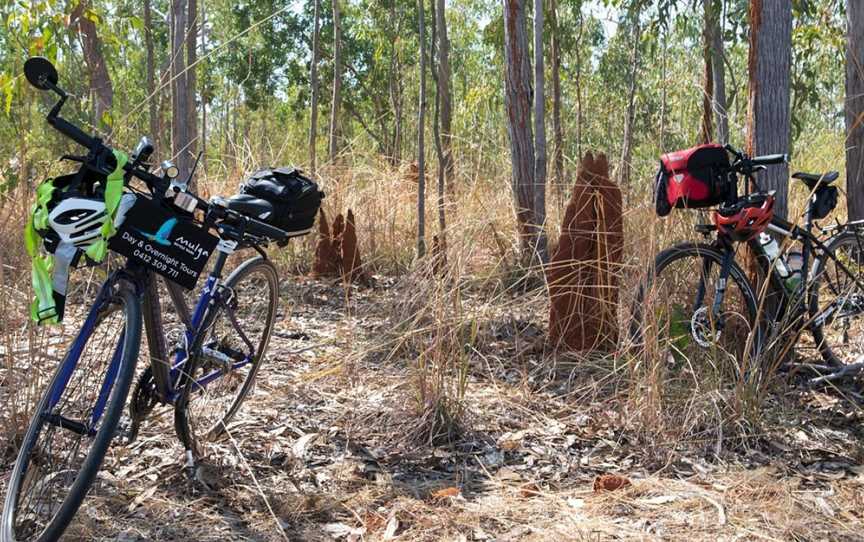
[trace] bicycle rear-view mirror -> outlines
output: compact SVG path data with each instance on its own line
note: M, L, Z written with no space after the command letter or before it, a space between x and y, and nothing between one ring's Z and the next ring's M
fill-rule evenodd
M58 77L58 72L52 63L47 59L43 57L31 57L24 63L24 72L28 82L36 88L42 90L53 90L57 89Z

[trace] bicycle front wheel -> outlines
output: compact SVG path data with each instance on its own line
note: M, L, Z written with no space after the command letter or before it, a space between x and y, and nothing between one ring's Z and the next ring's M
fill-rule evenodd
M761 341L759 326L755 326L757 306L753 290L742 269L733 260L728 282L718 316L713 309L723 258L721 253L712 246L688 243L666 249L657 256L654 266L638 292L633 311L631 337L642 350L644 362L639 365L648 372L646 381L654 384L662 409L670 413L677 407L691 410L694 400L709 397L712 392L731 388L749 372L750 363L746 363L758 349Z
M132 380L140 342L141 320L139 300L124 284L113 282L104 286L80 331L72 344L39 402L23 441L8 486L0 527L0 542L57 540L68 526L94 480L116 430Z
M815 260L812 272L813 280L811 285L809 306L811 319L810 329L822 357L827 364L837 366L858 362L864 353L864 292L856 282L864 282L864 235L851 231L846 231L833 238L827 245L827 251L837 259L826 256Z
M181 434L181 440L191 446L197 457L203 455L202 444L216 439L224 433L228 424L252 389L255 378L264 359L275 322L279 289L278 274L272 262L261 257L256 257L243 263L229 276L224 285L223 294L208 319L210 323L204 331L201 355L188 364L190 372L186 374L179 406L175 411L175 424Z

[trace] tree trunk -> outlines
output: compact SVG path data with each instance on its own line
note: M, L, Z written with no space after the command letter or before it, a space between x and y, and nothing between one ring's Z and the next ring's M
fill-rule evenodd
M418 147L417 154L418 172L417 218L417 255L419 259L425 255L425 146L424 141L426 98L426 52L425 19L423 0L418 0L418 16L420 51L419 80L418 125L417 143Z
M70 15L70 25L76 25L81 39L84 58L88 73L90 94L93 100L94 126L102 126L113 106L113 88L102 51L102 43L95 24L86 14L90 3L85 0L78 4Z
M318 73L319 51L320 15L321 0L314 0L313 30L312 43L312 56L310 70L311 100L310 126L309 137L309 152L310 170L313 176L316 172L317 167L316 158L316 141L318 125L318 111L319 89Z
M186 72L188 109L187 108L188 136L189 145L188 150L191 164L195 164L198 144L198 125L196 96L197 88L197 54L198 22L197 0L188 0L188 27L186 33L187 68Z
M452 153L452 91L450 57L450 43L448 35L446 16L446 5L445 0L436 0L437 6L435 12L437 31L438 55L438 71L437 92L439 96L440 106L440 121L441 141L443 156L443 167L446 184L453 190L454 163Z
M545 72L543 35L544 21L544 13L543 0L534 0L534 130L535 153L534 170L534 215L536 223L540 226L537 235L537 252L542 262L548 262L547 242L545 234L547 159L545 120Z
M444 146L442 135L442 103L445 98L441 93L447 90L442 88L441 82L443 75L440 59L436 67L436 56L441 56L441 50L436 48L440 19L438 15L439 10L444 8L439 4L436 8L436 0L430 0L430 5L432 17L432 51L430 55L431 64L430 68L436 87L435 104L433 118L433 134L438 162L437 185L438 234L436 247L433 240L433 256L437 258L440 254L436 253L436 248L440 251L446 247L446 219L445 206L447 157Z
M637 87L641 33L641 24L638 11L633 11L632 16L634 38L631 55L631 65L628 94L628 103L625 120L619 179L619 185L624 193L629 195L632 149L632 144L635 120L635 104Z
M576 71L575 75L576 99L577 111L576 120L577 124L576 129L576 144L577 156L581 161L582 155L582 137L584 121L583 109L581 77L582 69L582 61L581 50L584 21L581 10L581 3L579 8L579 28L577 40L575 48Z
M207 129L207 109L208 105L209 89L202 89L201 96L201 116L200 131L201 165L202 174L206 179L207 171L207 138L208 134ZM202 58L206 58L207 53L206 46L206 19L205 2L202 0L201 9L201 48Z
M753 155L776 153L788 153L790 144L790 82L792 18L791 3L787 0L751 0L750 7L751 33L748 65L750 80L748 107L748 152ZM776 190L775 214L785 218L787 213L788 166L784 164L770 167L760 175L759 181L762 188L768 190Z
M505 80L505 107L507 111L507 123L512 165L511 186L514 196L514 203L523 262L528 264L535 259L538 229L534 213L534 150L531 123L531 80L526 29L525 0L503 0L504 16Z
M144 0L143 9L145 49L146 49L146 87L148 104L149 126L150 136L157 151L161 149L160 142L159 123L156 90L155 61L155 55L152 32L153 28L152 17L151 0Z
M551 0L549 13L551 28L551 64L553 112L553 136L554 140L553 161L555 172L555 183L558 188L559 195L563 193L563 188L566 184L564 172L563 131L561 117L561 87L560 80L561 58L561 49L557 13L557 0Z
M339 0L332 0L334 39L333 69L334 77L331 105L330 123L329 130L329 160L331 164L335 164L338 151L339 127L339 120L341 100L341 80L342 76L341 37Z
M846 88L845 113L846 137L846 172L848 217L849 221L864 219L864 1L848 1L847 9Z
M706 7L706 28L708 32L708 41L710 49L710 57L712 70L713 92L713 105L716 129L716 140L721 143L728 143L729 137L729 129L727 111L728 104L726 95L725 74L725 58L721 20L721 7L716 0L704 0Z
M390 21L396 21L395 32L391 37L391 52L388 87L390 104L393 111L394 121L391 139L391 165L395 167L401 162L402 133L403 89L399 56L399 50L397 46L397 39L401 33L401 17L397 12L397 2L393 1L390 6Z
M703 112L701 126L701 138L703 143L710 143L713 139L713 117L714 97L713 64L712 46L710 26L711 22L711 4L712 0L703 0L703 60L704 64L703 83Z
M190 152L190 133L188 123L190 115L188 110L190 102L188 82L186 76L186 63L187 57L185 48L186 38L188 7L186 0L172 0L171 9L171 67L170 71L172 94L172 153L180 173L180 179L184 179L189 175L192 163Z
M661 85L661 98L659 120L659 148L662 154L666 149L666 132L668 101L667 86L665 83ZM667 80L668 38L667 33L664 32L662 36L661 65L661 81L664 82Z

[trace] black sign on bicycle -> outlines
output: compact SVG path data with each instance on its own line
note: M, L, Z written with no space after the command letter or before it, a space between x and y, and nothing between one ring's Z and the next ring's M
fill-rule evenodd
M109 242L109 248L142 264L154 272L188 289L193 289L209 258L218 243L218 239L201 226L179 218L148 199L139 197L127 213L123 223Z

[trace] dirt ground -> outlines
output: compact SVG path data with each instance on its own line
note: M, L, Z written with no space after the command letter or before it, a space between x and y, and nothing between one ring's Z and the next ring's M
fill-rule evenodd
M864 453L859 409L831 393L804 392L791 385L769 399L762 432L743 441L731 430L711 433L705 441L670 442L639 430L625 394L615 387L615 371L597 360L559 360L551 370L536 347L543 325L542 307L507 309L480 330L487 348L470 360L464 422L450 442L430 444L417 438L416 389L411 380L411 356L386 346L397 287L383 278L372 288L352 288L349 296L340 284L297 279L283 286L283 306L294 305L292 317L280 321L255 389L230 427L230 437L210 446L208 460L193 483L182 472L182 452L172 433L170 410L156 410L133 445L112 447L96 484L66 535L68 540L164 541L285 540L521 541L686 540L864 540ZM0 474L5 483L10 467L7 461Z

